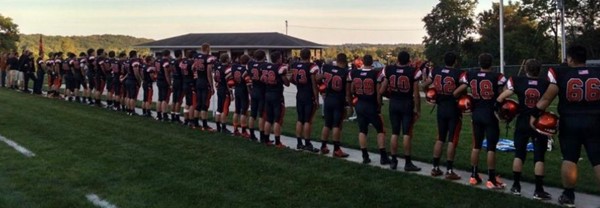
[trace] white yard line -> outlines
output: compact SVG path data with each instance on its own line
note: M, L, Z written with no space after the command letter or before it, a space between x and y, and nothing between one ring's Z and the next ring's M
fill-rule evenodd
M13 148L27 157L34 157L35 155L36 154L32 152L25 148L21 146L15 142L11 140L6 138L6 137L0 135L0 141L2 141Z
M88 194L87 193L86 198L96 206L102 208L116 208L118 207L114 205L107 201L102 199L98 196L97 195L92 193L93 194Z

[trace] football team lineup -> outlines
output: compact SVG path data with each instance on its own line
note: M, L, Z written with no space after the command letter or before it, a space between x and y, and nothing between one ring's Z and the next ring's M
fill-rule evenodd
M409 54L403 51L397 54L397 62L380 69L373 69L373 59L369 54L362 57L361 64L351 64L346 54L340 53L332 63L317 64L311 61L311 51L306 49L300 51L300 60L285 64L281 53L272 50L268 62L265 51L257 50L252 56L244 55L233 61L226 53L217 58L210 54L210 46L207 42L200 50L175 50L173 56L168 49L155 56L138 57L136 50L126 54L91 49L77 56L70 52L64 60L61 53L53 53L47 61L41 58L36 61L37 67L48 74L48 97L112 109L132 116L141 110L141 116L165 122L175 123L210 134L219 133L243 138L280 149L290 146L297 150L344 158L366 164L371 163L368 134L370 127L375 130L376 147L379 164L395 171L402 160L405 172L423 172L419 166L431 167L428 175L459 182L465 174L471 174L465 182L474 187L483 183L487 189L502 190L507 186L496 172L496 144L500 138L500 121L516 121L514 133L515 152L512 167L512 182L509 193L521 195L521 172L527 153L526 146L531 138L533 144L534 180L533 190L524 191L539 200L553 200L552 195L545 190L544 185L546 147L549 137L560 133L563 173L568 185L554 203L574 207L577 166L583 145L597 177L599 171L600 149L593 138L579 136L584 129L588 135L600 135L593 127L597 124L599 73L598 69L585 67L585 47L573 46L568 49L568 66L548 70L548 75L540 74L541 64L533 58L525 63L525 76L506 77L491 70L493 57L485 52L479 56L480 69L468 71L456 69L457 55L451 52L444 54L445 67L432 67L427 63L414 68ZM436 106L437 136L430 165L412 160L413 129L421 116L421 90L426 102ZM466 172L454 169L454 162L464 115L470 114L473 138L470 156L470 169ZM295 146L292 138L282 138L282 127L286 114L284 88L294 85L297 89L295 111ZM342 128L345 119L356 112L358 131L358 150L349 149L351 155L341 148ZM313 141L313 123L320 105L324 109L319 141ZM1 140L30 158L35 154L3 136ZM482 148L486 156L487 181L480 177L479 158ZM115 206L89 192L86 197L101 208ZM215 125L209 125L209 102L217 98L217 109L214 117ZM557 95L559 100L558 111L561 117L545 111ZM391 124L390 153L386 144L385 120ZM443 172L440 162L446 144L445 168ZM154 85L158 93L158 102L153 103ZM229 115L229 105L234 105L233 117ZM143 93L142 103L138 103L138 93ZM9 87L18 88L16 82L9 82ZM592 196L584 195L583 199L598 200ZM400 137L403 150L398 152ZM589 206L589 200L579 206ZM571 126L577 123L590 126ZM518 101L510 99L515 94ZM559 93L566 86L567 92ZM320 148L312 142L320 142ZM484 138L488 145L483 148ZM382 111L387 111L385 118Z

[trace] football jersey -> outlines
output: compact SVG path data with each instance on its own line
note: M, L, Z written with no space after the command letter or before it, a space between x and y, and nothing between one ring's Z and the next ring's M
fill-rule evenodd
M154 65L150 65L144 64L141 69L142 69L143 79L145 83L152 83L154 80L152 75L154 74L152 73L156 73L156 69Z
M263 64L264 66L265 62L249 62L248 67L248 73L251 78L252 82L252 87L254 91L252 92L260 92L264 91L266 85L262 82L261 77L262 77L261 70Z
M432 84L436 92L436 103L440 103L448 101L456 102L456 99L453 94L458 86L460 80L459 80L463 71L458 69L450 68L447 67L443 68L435 68L429 72L429 76L432 80Z
M156 69L158 69L157 74L158 72L157 78L157 82L165 82L167 81L166 76L166 71L170 66L170 62L171 62L168 58L164 58L162 59L157 61L156 64Z
M383 70L383 74L388 81L388 89L390 93L390 99L407 99L407 98L412 100L414 91L414 83L419 81L422 76L422 71L414 69L414 68L407 66L389 65Z
M118 59L114 58L109 58L108 61L110 73L111 77L118 77L120 72L120 64Z
M181 61L182 62L184 61L181 59L172 59L170 62L170 66L175 68L172 69L174 69L171 74L172 78L175 79L179 80L183 79L183 74L182 69L180 65Z
M245 89L247 87L246 82L244 77L247 75L247 69L245 65L239 64L234 64L232 67L232 72L233 79L235 82L235 89L238 90L238 89L241 90Z
M531 109L535 108L537 103L541 98L548 88L549 82L546 80L521 76L522 77L512 76L506 83L507 89L512 91L518 96L519 108L519 113L530 112Z
M189 82L194 80L194 76L193 65L194 60L187 58L183 58L179 63L179 67L181 70L182 75L185 82Z
M75 68L75 64L77 64L77 62L75 58L70 58L66 60L63 63L64 66L66 62L67 66L68 64L68 69L65 69L65 75L69 76L73 76L74 74Z
M327 64L323 65L322 73L324 80L323 80L327 87L325 92L326 94L326 99L332 97L334 98L345 99L346 95L346 84L348 81L349 72L347 68L340 68L340 67Z
M96 75L101 78L106 78L107 73L106 62L107 64L107 59L104 57L97 57L95 63Z
M299 62L291 65L292 75L291 81L296 85L297 89L296 99L300 100L304 100L308 98L312 100L316 98L313 91L312 81L312 75L316 74L319 70L319 68L316 64L312 63L307 63Z
M480 109L488 109L493 110L497 98L502 89L506 82L506 78L500 73L494 72L485 72L479 70L475 71L471 71L465 72L461 75L460 82L462 84L467 84L471 89L473 100L473 110Z
M559 90L559 98L558 111L560 115L569 114L600 114L600 68L594 67L579 67L575 68L565 67L559 68L550 68L548 72L548 78L549 82L558 86Z
M93 56L89 56L86 61L88 69L86 75L92 77L90 76L95 76L97 74L96 67L96 62L95 64L96 58Z
M283 80L283 76L286 76L288 69L288 65L282 64L264 63L261 68L261 81L265 84L266 88L265 92L270 93L274 93L283 94L284 86Z
M195 71L197 74L197 85L201 87L208 87L209 83L208 78L208 68L216 62L216 57L213 56L208 54L198 54L195 58L194 60L194 64L193 64Z
M127 80L137 81L137 79L135 75L135 70L137 67L138 71L141 64L140 62L141 60L137 58L131 58L133 59L129 59L128 64L129 68L128 69L126 72L127 76L126 75Z
M227 64L217 64L215 65L214 78L215 83L216 81L217 88L218 90L223 91L227 91L228 88L227 83L227 77L231 72L231 65Z
M349 80L351 80L351 86L354 91L354 93L358 98L358 102L364 102L374 104L378 104L378 95L377 84L381 83L384 78L383 73L376 71L372 69L368 70L364 69L360 69L356 70L352 70L350 73Z

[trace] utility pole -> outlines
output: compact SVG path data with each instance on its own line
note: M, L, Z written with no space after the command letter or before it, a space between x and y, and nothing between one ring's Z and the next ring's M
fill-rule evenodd
M562 63L566 63L566 42L565 23L565 13L564 0L558 0L557 6L561 13L561 17L560 15L561 21L561 36L562 40L561 47L561 57Z
M288 35L288 20L285 20L286 32L285 34Z
M503 5L504 7L503 0L500 0L499 11L499 18L500 24L499 22L500 40L500 72L503 73L504 73L504 10Z

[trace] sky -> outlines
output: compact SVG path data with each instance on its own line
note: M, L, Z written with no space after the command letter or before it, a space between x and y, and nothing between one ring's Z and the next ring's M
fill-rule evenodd
M226 0L82 0L0 0L0 14L12 18L19 27L20 32L25 34L68 35L119 34L156 39L161 39L191 33L252 32L277 32L286 34L285 20L288 20L288 35L323 44L362 43L380 43L384 44L403 43L421 43L426 33L421 19L437 4L438 0ZM476 13L491 8L492 0L480 0Z

